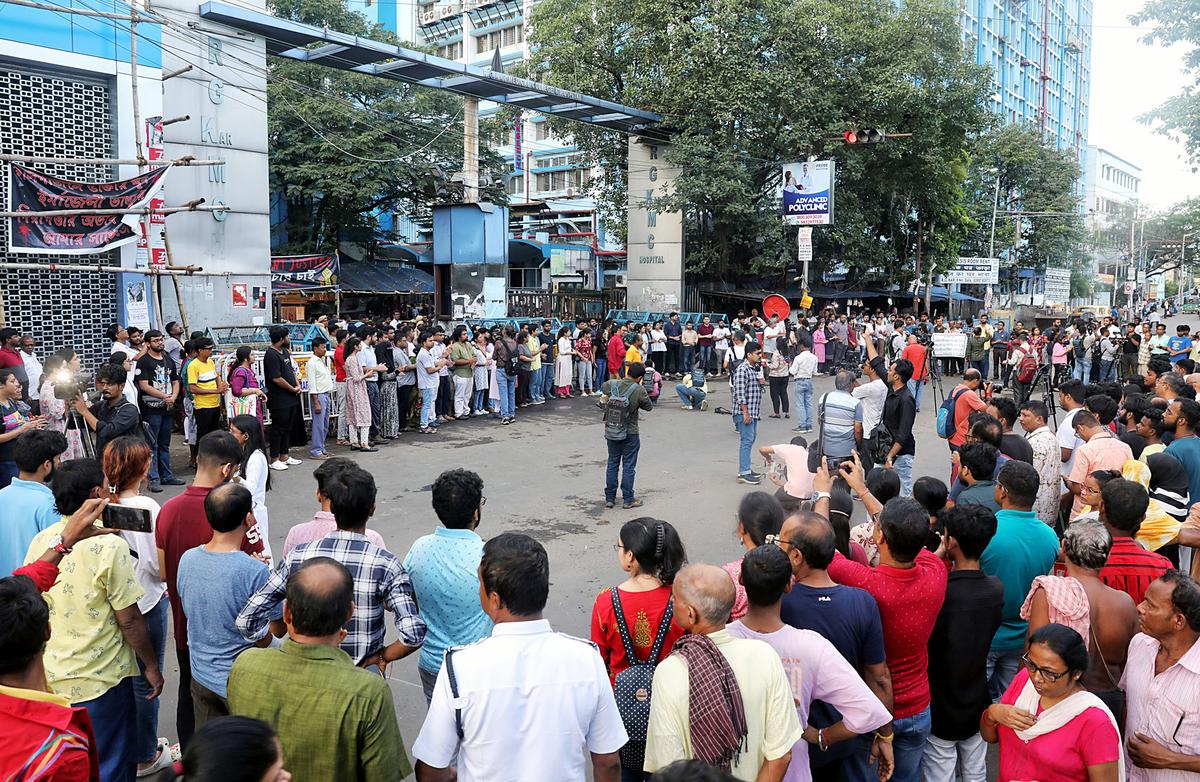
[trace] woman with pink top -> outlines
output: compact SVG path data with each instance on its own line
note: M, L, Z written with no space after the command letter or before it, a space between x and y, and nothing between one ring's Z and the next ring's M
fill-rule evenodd
M812 349L818 361L818 372L825 373L826 355L826 344L828 340L825 321L822 319L814 330L812 336Z
M735 518L737 522L736 534L744 550L748 551L764 544L768 535L778 534L782 526L784 515L783 507L773 495L760 491L756 491L745 495L741 501ZM731 614L731 620L740 618L747 612L748 604L745 589L740 582L742 559L740 558L724 565L723 569L731 576L736 590L735 602Z
M1054 343L1051 350L1051 362L1053 369L1053 384L1055 389L1066 375L1067 369L1068 359L1071 347L1069 334L1064 333Z

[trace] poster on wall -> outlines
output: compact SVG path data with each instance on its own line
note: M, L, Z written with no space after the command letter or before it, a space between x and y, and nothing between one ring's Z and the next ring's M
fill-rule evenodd
M265 309L267 305L267 297L266 288L261 286L254 286L252 289L251 306L256 309Z
M485 312L483 317L490 318L502 318L507 317L507 292L506 281L504 277L484 277L483 290Z
M124 287L125 297L125 309L127 325L137 326L145 330L151 328L147 285L144 279L127 282Z
M787 164L782 167L782 178L783 184L781 202L782 217L785 225L828 225L833 223L835 165L833 161L811 161Z
M231 285L232 297L232 306L237 307L248 307L248 285L245 283L234 283Z
M9 212L28 212L30 216L10 218L8 251L44 254L77 255L106 251L138 240L142 233L138 226L141 217L135 214L101 214L40 215L36 213L75 210L139 209L148 207L164 183L164 177L172 166L165 166L136 177L115 182L85 183L50 176L16 164L10 164Z

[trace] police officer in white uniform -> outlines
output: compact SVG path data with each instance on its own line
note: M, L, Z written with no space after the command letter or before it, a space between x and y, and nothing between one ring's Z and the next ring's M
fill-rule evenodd
M523 534L504 533L486 542L480 566L481 604L495 625L491 636L468 646L449 650L437 679L427 716L413 748L418 782L438 782L456 779L460 782L582 782L589 753L595 782L618 782L620 773L619 750L628 739L604 665L593 643L555 632L541 615L548 597L549 573L547 552L538 542Z

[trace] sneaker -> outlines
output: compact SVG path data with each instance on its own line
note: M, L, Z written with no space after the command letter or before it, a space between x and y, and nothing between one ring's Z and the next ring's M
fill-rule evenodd
M149 491L155 493L161 493L163 490L159 482L157 481L150 481L148 487Z
M436 430L431 427L425 427L418 430L420 434L436 434Z
M536 405L541 405L546 403L547 399L543 398L542 399L536 400L532 403Z
M179 486L186 485L186 481L178 478L173 477L160 482L164 485L173 486Z
M486 415L485 411L481 410L477 410L471 415L474 417L478 417Z
M694 409L692 406L688 405L681 405L681 410L685 410L689 411Z
M504 425L509 425L513 423L513 419L510 417L503 417L505 418L501 418L501 424Z
M791 431L796 432L802 432L806 431L802 426L798 425L797 426L792 428Z
M286 461L287 465L292 466L297 466L303 463L301 460L289 456Z
M754 485L758 485L761 480L761 475L752 472L745 474L739 474L736 480L740 483Z
M622 508L627 510L640 507L643 505L643 501L639 498L635 498L632 501L623 503Z
M700 410L705 412L708 408L708 404L707 400L703 400L700 404Z
M606 509L610 509L614 508L616 502L612 501L606 501L605 503L605 507Z
M276 461L272 461L270 465L270 469L277 471L285 471L289 469L288 465L285 463Z
M175 752L177 748L173 748L168 739L163 737L159 737L157 746L158 754L153 763L146 768L137 770L136 775L138 778L153 776L173 765L177 758Z

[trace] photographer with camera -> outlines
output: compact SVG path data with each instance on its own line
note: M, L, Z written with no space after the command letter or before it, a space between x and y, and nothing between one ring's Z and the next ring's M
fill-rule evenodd
M81 391L76 397L74 403L76 411L96 434L95 454L101 459L107 444L118 437L131 434L144 437L138 406L127 399L124 394L127 373L123 366L112 364L101 364L96 373L96 382L100 392L99 399L89 407L87 401Z

